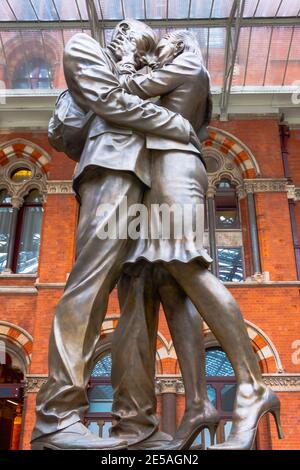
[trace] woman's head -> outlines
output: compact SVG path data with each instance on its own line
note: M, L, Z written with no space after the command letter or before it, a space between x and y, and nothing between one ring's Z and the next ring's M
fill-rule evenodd
M201 62L203 61L201 50L197 40L195 36L192 32L184 30L177 31L173 31L168 33L162 37L157 46L156 51L157 60L159 66L163 66L167 63L171 63L176 57L185 51L189 51L198 55Z

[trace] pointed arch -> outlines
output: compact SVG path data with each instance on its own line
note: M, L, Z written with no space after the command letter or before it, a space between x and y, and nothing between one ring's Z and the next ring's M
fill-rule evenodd
M252 179L260 176L260 168L251 150L240 140L231 134L221 129L209 127L209 137L204 143L204 149L214 149L222 154L226 159L226 156L230 156L241 173L243 179Z
M0 321L0 339L13 343L21 353L25 360L27 370L31 362L32 357L33 339L31 335L27 331L15 324L8 322Z
M51 157L47 152L36 144L30 141L23 139L16 139L6 142L0 146L0 166L3 167L9 163L13 159L18 159L27 158L33 163L39 167L46 176L49 173Z

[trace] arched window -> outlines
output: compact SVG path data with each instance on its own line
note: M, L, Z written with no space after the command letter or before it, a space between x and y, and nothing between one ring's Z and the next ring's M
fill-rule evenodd
M107 349L100 357L94 367L92 372L88 390L89 406L89 410L85 417L87 425L91 432L102 437L108 437L108 431L112 424L112 418L111 414L113 398L113 390L111 384L111 375L112 363L111 352Z
M37 272L40 246L42 215L43 213L42 200L37 190L32 190L25 199L19 214L19 218L17 226L17 234L15 246L15 258L13 266L13 270L17 273L33 273Z
M18 450L21 432L23 401L23 386L22 381L24 377L23 371L13 363L16 362L12 355L6 352L2 357L0 355L0 450Z
M0 193L0 273L4 270L7 264L8 252L9 248L10 232L13 210L11 203L11 198L8 194L6 190L2 190Z
M234 185L229 181L223 178L218 184L215 199L216 226L217 229L229 230L236 229L240 229L240 222L238 204L235 185Z
M236 381L233 369L229 360L225 352L219 347L211 347L206 349L206 365L207 389L209 398L219 412L221 419L217 434L217 442L223 442L226 438L230 430L233 409L236 391ZM209 436L207 432L202 435L202 444L205 445L209 442Z
M32 189L24 199L23 206L19 209L12 207L11 198L4 189L0 194L0 271L2 272L7 268L14 273L31 274L37 272L40 247L41 229L43 209L42 202L42 198L37 189ZM20 183L30 179L30 171L26 169L19 169L12 174L11 178L13 182Z
M16 69L14 73L13 80L13 89L35 89L52 88L53 84L51 69L50 65L45 59L41 58L34 58L30 60L27 60L20 64Z

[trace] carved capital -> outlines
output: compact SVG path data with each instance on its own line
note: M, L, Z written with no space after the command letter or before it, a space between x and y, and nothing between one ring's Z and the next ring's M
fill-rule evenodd
M271 388L276 392L300 392L300 374L265 374L263 377L264 383Z
M184 393L184 388L182 380L180 377L160 377L156 378L156 393L159 394L169 393L180 394Z
M272 179L256 178L258 179L246 180L244 182L244 186L246 193L250 193L271 192L287 192L288 188L287 179Z
M38 393L43 384L46 383L48 376L46 375L27 375L27 376L24 382L24 392L26 396L29 393Z
M208 189L206 193L206 197L209 198L214 198L216 194L216 187L212 185L209 185Z

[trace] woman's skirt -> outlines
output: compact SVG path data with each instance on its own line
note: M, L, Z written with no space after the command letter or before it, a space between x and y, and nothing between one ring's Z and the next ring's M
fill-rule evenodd
M133 240L126 263L135 263L141 260L146 260L152 263L179 261L185 263L198 259L206 268L211 264L212 260L203 246L205 211L205 195L208 185L208 180L206 170L201 160L196 154L179 151L154 151L152 157L152 187L145 192L143 203L140 213L140 229L139 238Z

